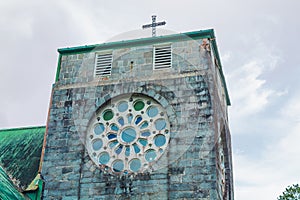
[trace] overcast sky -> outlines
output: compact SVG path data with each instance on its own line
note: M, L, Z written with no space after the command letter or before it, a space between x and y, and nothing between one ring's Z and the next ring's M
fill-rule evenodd
M230 95L232 104L229 110L231 131L233 144L235 194L236 200L268 200L275 199L283 191L286 186L300 181L300 91L299 82L300 68L299 43L300 29L300 0L259 0L243 1L233 0L219 1L187 0L183 1L157 0L148 1L134 0L121 1L113 0L106 1L96 0L54 0L50 1L34 0L20 1L10 0L0 2L0 56L1 60L0 69L0 89L1 93L0 104L0 128L45 125L51 89L54 80L58 58L57 49L63 47L100 43L107 41L119 34L138 29L144 24L151 22L151 15L156 14L158 21L167 20L167 25L163 28L177 32L185 32L210 28L214 28Z

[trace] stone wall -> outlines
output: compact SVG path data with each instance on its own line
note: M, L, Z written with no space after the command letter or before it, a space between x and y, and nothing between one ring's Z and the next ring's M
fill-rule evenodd
M195 199L212 200L221 199L221 195L217 188L217 179L216 138L219 134L216 125L221 118L228 119L219 106L213 105L225 100L218 97L214 80L216 75L209 47L202 48L203 40L192 40L172 43L172 68L161 70L153 70L153 46L146 46L116 49L112 50L113 56L112 75L108 77L94 77L95 55L96 49L88 53L62 56L59 80L54 84L48 124L47 140L42 170L42 174L45 180L45 186L43 195L45 199ZM153 169L137 174L122 174L116 175L105 171L92 161L85 148L85 140L90 119L93 117L98 108L111 99L121 94L133 94L136 93L143 94L158 101L166 110L171 125L170 140L167 150L159 160L153 165ZM133 62L133 67L128 66ZM224 124L228 120L223 120Z

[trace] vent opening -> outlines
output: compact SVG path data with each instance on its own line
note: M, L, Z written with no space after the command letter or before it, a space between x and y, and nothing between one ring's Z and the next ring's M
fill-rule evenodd
M169 46L162 46L154 47L154 69L162 69L171 68L172 64L172 56L171 45L167 45Z
M112 61L112 53L108 53L104 54L96 54L95 69L95 76L109 76L111 75Z

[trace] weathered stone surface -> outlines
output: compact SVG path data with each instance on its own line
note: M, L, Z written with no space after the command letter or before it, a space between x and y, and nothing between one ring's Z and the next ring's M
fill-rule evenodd
M219 75L215 70L211 52L201 48L202 39L189 41L179 41L173 43L172 68L164 70L153 70L153 45L119 49L113 51L112 73L110 77L104 78L94 78L95 52L72 55L63 55L61 63L60 79L54 85L48 125L47 141L42 172L45 182L44 199L191 199L214 200L223 199L222 195L228 195L227 199L232 199L233 195L230 187L225 194L220 189L220 172L217 166L217 148L216 144L223 130L223 137L227 147L227 159L226 163L227 173L227 184L232 186L230 137L227 124L226 101L221 95L225 92L219 90L221 82L216 82ZM148 96L158 101L166 109L171 125L171 138L168 150L153 166L155 170L143 174L127 175L112 175L101 169L92 162L85 149L85 132L90 120L101 105L123 93L140 93ZM130 63L134 63L131 70Z

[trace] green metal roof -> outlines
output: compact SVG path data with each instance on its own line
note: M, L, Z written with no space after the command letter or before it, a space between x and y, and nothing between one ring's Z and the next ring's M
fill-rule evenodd
M58 49L58 52L63 55L68 54L72 54L83 53L97 50L97 51L101 50L112 49L124 48L129 47L140 46L149 45L157 43L170 42L186 40L194 39L209 38L215 38L214 32L212 28L207 30L203 30L184 33L168 35L152 37L136 39L132 40L126 40L114 42L105 43L92 45L88 45L75 47L63 48Z
M152 37L136 39L132 40L128 40L113 42L100 44L88 45L75 47L63 48L58 49L59 55L57 70L56 75L56 81L60 80L59 79L59 75L61 64L61 55L77 54L95 51L124 48L137 46L141 46L162 43L189 40L193 39L193 40L206 38L211 39L212 48L218 62L220 75L221 75L221 79L225 90L227 105L231 105L229 96L224 75L223 73L222 66L217 46L215 38L215 34L213 29L209 29L207 30L202 30L196 31L177 34L168 35Z
M9 177L1 166L0 167L0 199L3 200L11 200L16 199L21 200L25 199L22 193L19 191L17 189L12 182Z
M39 166L42 147L45 130L45 126L41 126L37 127L31 127L12 129L8 129L0 130L0 164L12 178L16 180L20 183L18 186L19 188L26 189L27 187L37 175Z

